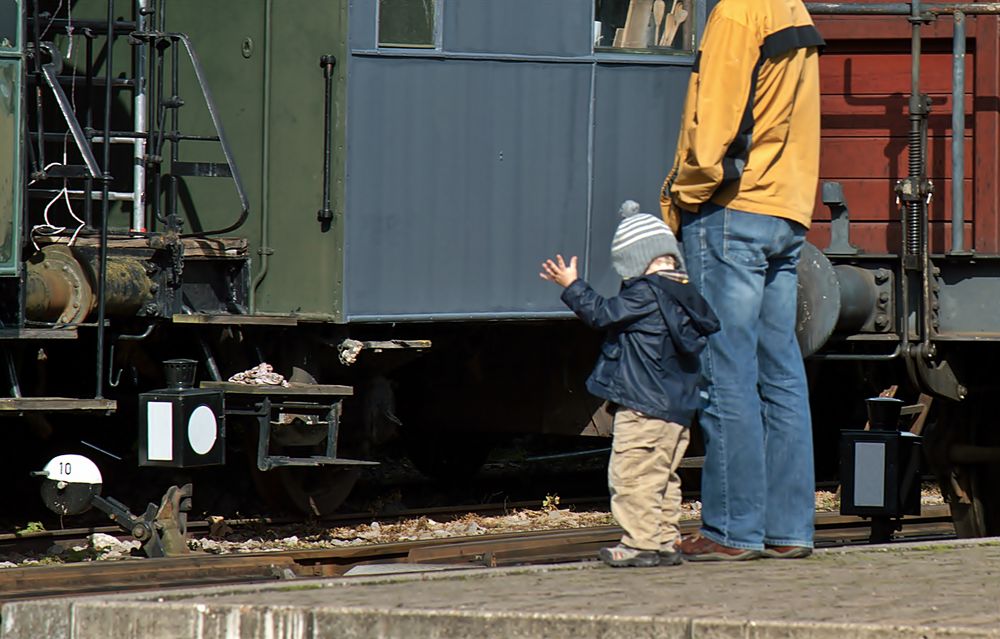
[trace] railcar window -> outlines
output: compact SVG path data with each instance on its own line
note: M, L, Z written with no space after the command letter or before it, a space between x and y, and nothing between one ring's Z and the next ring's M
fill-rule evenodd
M635 53L654 53L691 52L694 47L694 21L693 0L595 0L594 44L596 50Z
M20 14L17 3L13 0L0 0L0 48L12 48L16 46L17 27Z
M379 46L386 47L415 48L433 48L435 44L435 8L436 0L379 0L378 37Z

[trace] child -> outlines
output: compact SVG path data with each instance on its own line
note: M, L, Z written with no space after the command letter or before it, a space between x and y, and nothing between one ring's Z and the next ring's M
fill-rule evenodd
M624 280L618 296L606 300L577 276L577 257L571 257L568 267L560 255L543 263L541 277L565 287L561 299L590 327L608 331L597 363L587 382L588 391L615 406L613 442L608 474L612 514L625 532L620 544L600 550L600 558L610 566L635 566L678 565L683 559L678 549L681 496L680 480L676 472L689 442L689 426L700 403L700 369L698 356L709 336L720 328L717 317L687 278L678 244L670 228L659 218L638 212L638 204L627 200L620 209L623 219L615 233L611 249L611 264Z

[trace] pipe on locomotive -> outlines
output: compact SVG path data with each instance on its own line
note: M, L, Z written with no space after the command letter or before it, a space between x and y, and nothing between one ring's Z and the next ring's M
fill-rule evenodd
M46 246L30 258L26 266L25 318L32 321L64 325L78 324L87 320L98 308L98 281L100 274L99 255L95 252L74 251L64 245L53 244ZM135 258L112 255L105 263L105 290L104 311L108 316L123 317L135 316L146 304L154 300L155 284L149 277L143 261Z
M133 74L135 85L133 114L135 133L133 140L133 203L131 231L144 232L148 226L145 218L146 182L147 114L147 80L145 74L147 62L147 45L145 44L133 48ZM138 0L133 6L137 32L145 30L151 0Z
M965 120L965 96L964 79L966 48L966 26L964 11L955 11L953 15L953 64L952 87L952 244L951 253L964 253L964 202L965 190L964 186Z
M819 2L812 2L806 1L806 6L809 12L816 15L887 15L910 16L912 11L912 3L880 3L862 4ZM967 15L1000 15L1000 3L920 3L921 12L934 16L954 13L960 11Z
M97 324L95 399L103 399L105 379L104 375L106 318L108 289L107 282L108 268L108 241L110 206L109 192L110 182L112 178L110 169L111 161L111 109L105 106L103 128L105 141L103 148L102 210L100 224L100 243L98 263ZM115 39L115 0L107 0L107 32L105 52L105 105L112 105L113 55Z

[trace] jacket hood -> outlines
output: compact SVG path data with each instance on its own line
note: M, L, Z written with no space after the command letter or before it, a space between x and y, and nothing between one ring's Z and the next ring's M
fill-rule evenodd
M642 278L650 283L656 295L661 312L667 312L673 302L678 304L690 319L693 327L702 335L707 336L720 330L720 322L713 310L693 285L672 278L653 274Z

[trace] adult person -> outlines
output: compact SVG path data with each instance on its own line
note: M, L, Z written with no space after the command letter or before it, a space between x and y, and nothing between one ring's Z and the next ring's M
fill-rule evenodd
M721 0L711 13L691 76L674 166L664 183L660 206L667 223L679 224L690 277L717 314L723 326L703 352L703 369L710 383L706 405L699 419L707 447L702 479L702 526L700 534L685 540L680 548L688 560L744 560L763 556L789 558L809 556L813 544L814 482L811 424L804 367L795 336L797 279L796 266L812 213L818 176L820 116L818 48L824 44L801 0Z

